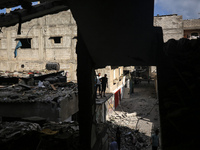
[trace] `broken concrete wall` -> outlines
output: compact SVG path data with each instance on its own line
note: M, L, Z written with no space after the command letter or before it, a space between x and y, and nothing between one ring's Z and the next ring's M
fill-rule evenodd
M76 24L70 12L71 11L65 11L52 15L48 15L40 18L34 19L28 22L22 24L21 35L17 35L18 25L13 26L6 28L2 28L2 33L0 33L0 66L1 70L13 71L15 70L19 71L26 70L40 70L45 69L45 64L48 62L58 62L60 65L60 69L69 72L68 75L69 80L76 80L76 59L77 61L75 50L76 43L76 39L72 39L77 35L77 29ZM23 41L22 43L22 47L17 50L17 58L14 57L14 51L17 44L19 40L23 40L29 46L23 49ZM22 63L24 66L24 68L21 67Z
M78 94L76 93L72 93L71 92L70 97L67 98L67 97L63 100L60 102L59 120L61 121L64 121L65 120L74 114L78 112L79 108L78 107Z
M114 95L110 93L108 93L107 95L106 93L106 98L104 99L96 99L96 119L97 123L105 123L107 118L107 114L108 116L111 112L112 114L112 109L115 109L114 104Z
M163 36L164 42L165 42L170 39L173 38L177 40L183 37L183 23L182 16L172 15L164 15L162 16L158 16L154 17L154 26L158 26L162 27L163 31Z
M106 120L108 120L108 116L114 113L113 109L114 111L115 109L115 98L113 94L106 102L105 104L106 116Z

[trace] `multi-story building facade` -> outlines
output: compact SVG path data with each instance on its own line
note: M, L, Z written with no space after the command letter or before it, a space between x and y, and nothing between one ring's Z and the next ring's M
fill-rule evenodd
M154 17L154 26L158 26L162 27L163 31L163 36L164 42L165 42L172 38L177 39L179 39L183 37L183 23L182 16L178 16L175 14L171 14L173 15L167 15L159 16L159 15Z
M13 26L5 28L6 27L2 28L0 35L0 70L5 71L12 71L35 70L44 70L47 63L51 62L55 62L60 64L60 70L68 71L67 77L69 81L77 81L76 72L77 65L76 44L77 28L75 20L74 20L70 11L63 11L56 14L44 16L44 17L34 19L28 22L22 24L21 34L17 35L18 25ZM111 85L111 82L116 82L117 76L113 78L116 73L113 75L109 76L109 85ZM103 72L107 72L108 76L113 69L108 70L112 67L106 67ZM115 85L109 87L108 91L112 91L116 90ZM123 67L119 67L117 71L114 70L114 72L118 72L119 69L122 75L123 73ZM22 45L20 48L16 49L16 47L19 41L20 41ZM14 55L15 50L17 51L16 56Z
M159 16L159 15L154 17L154 26L158 26L162 27L163 31L163 36L164 42L167 42L168 40L174 38L172 39L179 40L180 38L184 38L193 39L199 38L200 32L200 19L195 19L183 20L181 14L179 17L177 14L173 14L171 15L165 15Z
M49 62L56 62L60 64L60 69L68 72L68 80L72 81L76 81L76 71L77 61L76 63L77 58L75 50L76 44L77 27L75 22L72 16L70 11L63 11L53 15L48 15L40 18L34 19L28 22L22 24L21 31L21 35L17 35L18 25L13 26L1 29L0 38L0 70L7 71L39 70L37 71L45 69L45 65ZM15 58L14 52L17 44L21 41L22 46L17 49L17 53Z
M97 102L97 122L104 122L107 118L109 114L111 114L110 115L114 113L113 109L115 109L120 103L124 95L125 87L125 77L123 73L123 66L115 67L117 66L106 66L105 68L96 70L96 74L101 73L101 77L102 77L106 74L107 74L108 82L108 87L106 90L106 98L103 97L103 98L98 97Z
M106 73L107 75L108 81L108 85L107 92L115 93L117 91L123 87L121 86L125 83L122 83L123 79L123 66L118 67L108 66L107 67L102 69L98 69L96 70L96 74L101 73L102 78Z
M70 11L63 11L53 15L48 15L40 18L34 19L28 22L22 24L22 28L21 35L17 35L18 25L13 26L1 29L0 38L0 70L14 71L15 70L19 71L26 70L40 70L45 69L46 63L51 62L56 62L60 64L60 69L68 72L68 80L72 81L76 81L76 61L77 59L75 49L76 45L76 41L77 29L76 23L73 18ZM183 21L182 17L175 14L171 15L167 15L159 16L160 15L154 17L154 26L161 26L163 30L164 42L165 42L171 38L177 39L177 40L183 37L192 39L199 37L200 31L200 19L184 20ZM17 54L15 58L14 52L18 41L21 41L22 45L17 51Z

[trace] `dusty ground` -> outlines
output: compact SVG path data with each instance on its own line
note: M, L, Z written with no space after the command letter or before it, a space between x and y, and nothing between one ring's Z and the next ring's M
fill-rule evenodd
M147 82L143 81L141 83L134 86L134 93L130 95L130 98L122 99L120 104L115 111L115 115L109 116L109 120L113 126L109 129L111 130L110 137L111 135L112 137L116 130L114 129L118 126L120 126L120 129L122 133L121 144L121 150L136 150L140 149L151 150L150 140L150 136L154 133L155 129L159 128L160 125L159 120L159 111L158 100L156 95L155 86L153 80L149 85ZM135 140L135 145L134 143Z

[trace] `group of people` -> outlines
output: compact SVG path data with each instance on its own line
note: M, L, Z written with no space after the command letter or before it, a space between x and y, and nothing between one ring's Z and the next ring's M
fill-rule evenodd
M98 74L95 79L96 93L96 99L97 97L97 91L99 91L99 94L102 98L102 93L105 98L105 95L106 87L108 87L108 81L107 74L104 74L104 77L101 77L101 73L98 73Z

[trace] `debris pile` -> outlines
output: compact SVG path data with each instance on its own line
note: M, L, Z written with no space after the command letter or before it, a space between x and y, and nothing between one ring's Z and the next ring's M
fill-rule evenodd
M54 150L57 149L62 150L66 149L73 150L79 150L79 126L77 122L62 122L58 123L52 122L51 122L44 124L44 125L41 131L39 132L42 134L42 138L40 144L38 145L38 149Z
M116 131L117 127L119 127L121 132L121 150L151 150L151 147L150 138L153 133L155 129L159 128L160 124L159 123L159 111L158 99L157 101L154 85L152 82L148 84L148 81L142 81L142 83L135 85L134 89L134 93L132 94L130 98L126 98L121 100L120 105L115 109L113 113L107 116L107 118L109 126L109 137L115 137L116 135Z
M5 102L5 103L14 102L40 102L53 103L58 102L62 99L59 98L69 97L70 99L72 92L78 93L77 86L78 85L72 82L64 83L59 83L51 84L47 81L46 81L38 83L38 86L28 86L24 84L17 84L9 86L1 86L0 89L0 103Z
M133 122L134 122L136 123L138 119L137 120L136 113L128 113L124 112L122 113L118 113L114 114L109 117L109 121L110 121L115 124L122 126L126 126L130 128L134 128L133 125L134 125Z
M41 126L40 128L39 124L35 123L25 122L2 122L4 123L0 124L0 140L2 143L11 141L12 140L17 139L26 134L29 132L34 131L39 131L41 130Z
M78 150L79 132L79 125L75 122L65 122L69 117L78 112L78 88L76 83L66 81L66 74L62 71L58 72L52 71L46 71L44 74L40 72L25 72L0 72L0 119L2 119L0 126L0 146L2 150L13 150L17 149L24 150L53 150L57 149L61 150L65 149L74 150Z
M77 84L72 82L66 82L66 77L60 74L64 72L59 72L51 74L47 74L36 77L32 76L28 78L10 78L5 82L4 78L0 79L0 118L1 116L5 122L6 118L19 118L18 121L22 118L26 117L39 116L47 119L50 121L63 121L65 120L77 112L78 112L78 91ZM18 83L12 83L12 79L17 79ZM1 82L8 83L8 82L11 84L1 84ZM12 111L8 110L12 109Z
M0 102L15 102L19 101L24 102L33 102L38 101L55 102L59 100L59 97L66 97L66 96L70 97L70 92L74 91L77 92L77 84L76 84L72 82L66 82L66 77L64 71L60 71L60 72L52 70L51 71L45 70L41 70L43 71L30 71L16 72L0 71L0 83L7 82L4 80L8 79L11 84L1 84L0 87ZM13 77L17 77L18 78L13 78ZM17 80L17 84L16 82L15 80Z
M121 132L121 146L120 150L146 150L150 145L150 138L145 135L144 133L140 132L138 131L140 130L135 130L125 126L119 126L110 122L106 122L108 123L108 133L109 137L115 137L117 129L117 127L119 127ZM111 140L111 139L112 138L108 139Z
M50 83L61 82L66 82L67 80L67 72L61 71L49 70L33 71L29 70L31 71L13 71L15 72L7 71L0 71L0 84L3 85L7 85L16 84L20 82L22 82L23 84L32 85L30 86L37 85L39 81L49 81ZM49 79L51 80L48 80Z
M44 123L41 127L39 124L35 123L27 122L16 121L14 122L3 122L0 126L0 145L2 150L13 150L17 149L24 150L30 149L28 150L53 150L57 149L62 150L66 149L71 150L79 150L79 128L77 122L62 122L58 123L52 122L48 122Z

